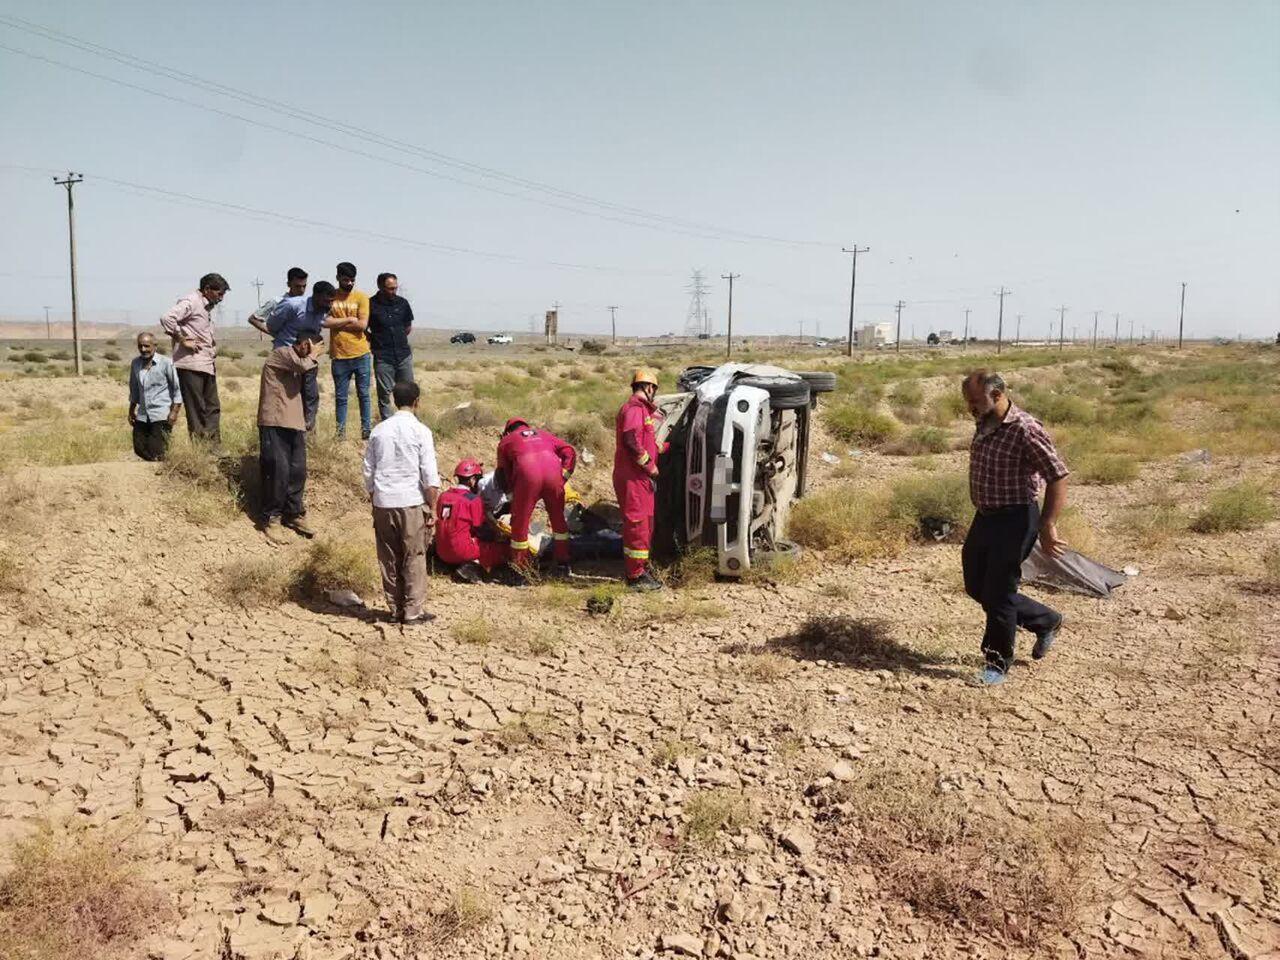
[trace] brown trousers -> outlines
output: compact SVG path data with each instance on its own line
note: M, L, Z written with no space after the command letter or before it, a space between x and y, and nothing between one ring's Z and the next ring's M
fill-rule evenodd
M377 552L386 600L391 614L403 619L411 619L422 615L426 596L426 578L424 505L400 508L372 508Z

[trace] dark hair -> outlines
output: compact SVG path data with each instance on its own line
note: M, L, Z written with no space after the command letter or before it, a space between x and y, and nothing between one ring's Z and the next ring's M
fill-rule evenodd
M416 382L408 381L396 383L392 391L394 403L397 408L408 408L418 401L421 392L419 386Z
M327 281L322 280L317 282L313 285L312 292L312 296L322 296L326 295L331 296L336 293L336 287Z
M981 386L985 395L997 390L1003 394L1007 392L1007 386L1001 375L995 372L990 372L984 369L978 369L967 375L962 383L966 388L970 385Z
M357 275L357 269L352 263L343 261L337 264L336 269L336 275L340 278L349 278L354 279Z
M198 289L202 290L207 289L211 289L225 292L230 289L227 281L219 273L209 273L200 278Z
M378 274L376 283L378 288L381 289L387 279L398 279L397 275L389 272L386 272Z
M299 267L292 267L287 272L287 282L293 282L299 280L305 281L308 277L308 273L303 269Z

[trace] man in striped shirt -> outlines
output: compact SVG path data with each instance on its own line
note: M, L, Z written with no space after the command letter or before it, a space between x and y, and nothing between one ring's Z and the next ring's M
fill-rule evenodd
M987 616L982 644L986 665L977 680L986 686L1002 683L1014 658L1016 630L1020 627L1036 635L1031 657L1041 659L1051 648L1064 618L1059 613L1018 592L1021 565L1039 537L1044 552L1059 557L1066 545L1057 534L1056 522L1065 502L1068 470L1041 423L1012 404L1001 375L978 369L965 378L962 387L964 399L977 425L970 449L970 493L976 512L961 554L966 593L981 604ZM1042 484L1045 488L1044 509L1040 509L1039 498Z

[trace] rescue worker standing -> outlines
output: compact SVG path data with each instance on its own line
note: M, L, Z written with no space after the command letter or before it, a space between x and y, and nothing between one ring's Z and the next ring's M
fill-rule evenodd
M616 419L616 444L613 483L623 520L622 532L625 576L628 587L635 590L648 591L660 589L661 585L649 571L649 552L652 537L659 450L655 434L663 416L654 404L658 383L656 372L645 367L634 370L632 378L632 396L621 406Z
M572 445L547 431L533 428L522 418L512 418L507 423L497 451L497 471L502 489L509 492L512 500L511 521L511 565L520 573L527 572L531 563L528 537L532 512L539 499L544 504L554 536L554 555L557 575L569 575L570 549L568 525L564 515L565 483L574 470L577 455Z
M483 574L504 563L508 557L507 543L498 540L493 531L487 529L485 505L479 489L483 469L481 463L471 457L458 462L454 472L458 483L443 493L437 500L437 529L435 541L435 553L444 562L454 566L457 579L470 583L481 582Z

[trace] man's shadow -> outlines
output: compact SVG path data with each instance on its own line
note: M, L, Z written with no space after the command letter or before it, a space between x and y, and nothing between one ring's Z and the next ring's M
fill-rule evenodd
M952 661L917 650L900 642L891 635L888 621L844 616L816 616L808 619L792 632L767 640L765 646L767 650L799 660L822 660L861 670L873 671L883 669L899 671L903 670L939 679L952 679L959 675L959 666Z

